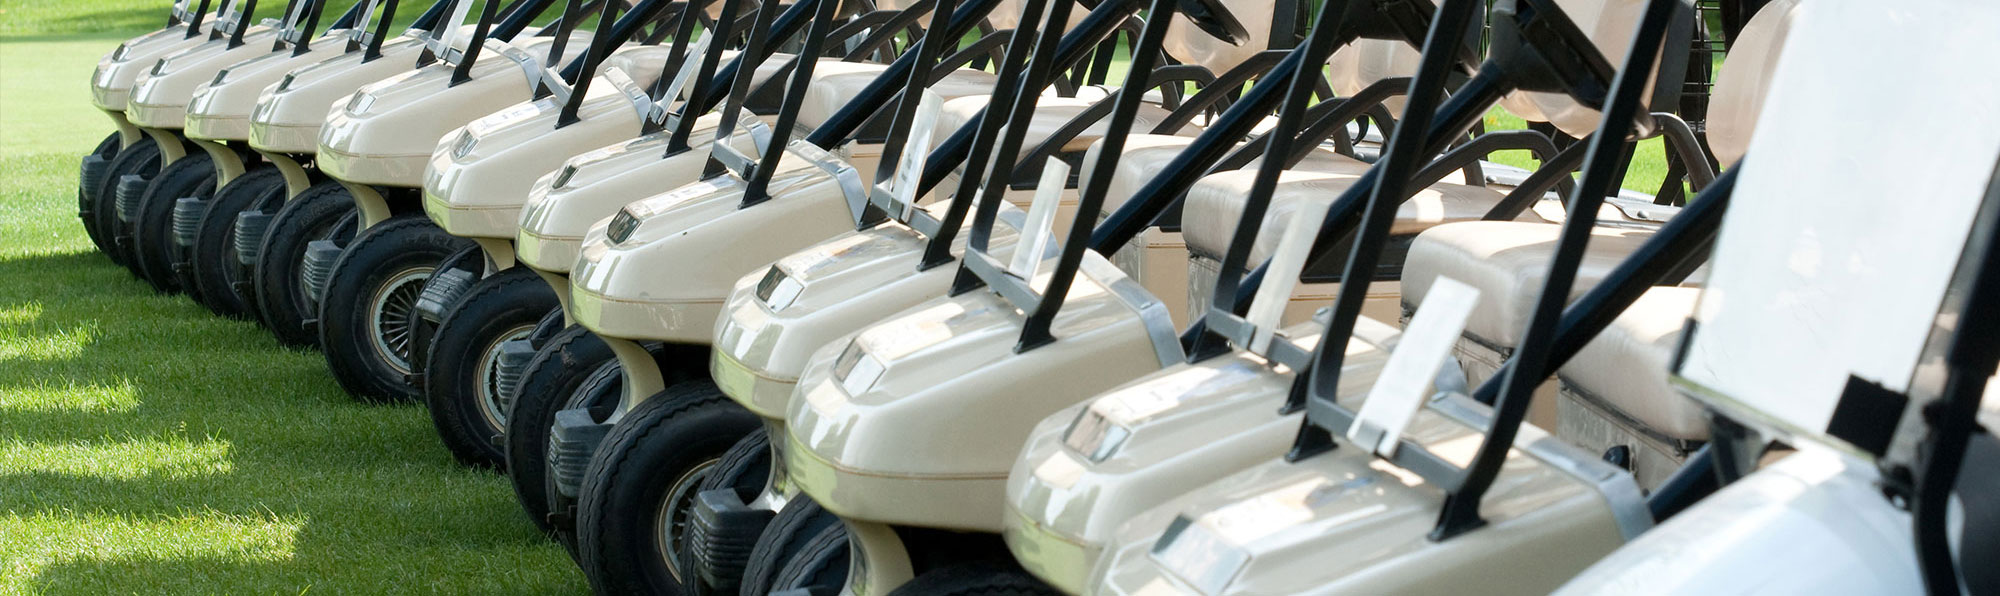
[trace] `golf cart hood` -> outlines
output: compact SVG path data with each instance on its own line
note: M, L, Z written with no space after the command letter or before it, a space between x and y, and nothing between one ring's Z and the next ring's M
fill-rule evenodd
M231 65L256 57L271 54L271 42L279 30L264 23L243 30L242 44L231 49L228 37L208 41L162 59L149 70L139 76L130 93L126 109L127 118L142 128L167 129L182 129L185 123L188 105L197 87L215 79L217 72Z
M877 321L945 293L957 268L949 265L918 271L918 263L930 239L901 223L889 221L865 230L850 232L784 258L739 280L724 307L724 316L717 324L710 368L720 390L758 415L775 420L784 418L796 384L816 349ZM1025 213L1010 205L1002 205L991 246L996 254L1010 255ZM966 235L963 231L954 238L952 253L962 254ZM944 203L938 202L928 208L941 219Z
M1089 253L1052 328L1059 340L1025 352L1015 351L1026 316L1000 295L985 289L934 299L817 350L801 378L787 413L787 477L828 510L848 519L992 532L1002 529L1004 482L1024 439L1043 418L1112 387L1160 369L1168 363L1156 341L1161 326L1169 339L1174 333L1163 306L1102 257Z
M1591 484L1623 473L1533 427L1524 427L1480 507L1487 525L1444 541L1429 538L1446 491L1339 437L1337 449L1293 463L1276 458L1204 486L1129 523L1097 567L1094 586L1102 594L1545 594L1625 541L1610 504ZM1446 394L1418 412L1402 435L1436 453L1469 461L1483 436L1468 421L1483 427L1491 411L1462 395Z
M1765 593L1864 594L1912 594L1924 592L1911 539L1909 512L1881 505L1881 475L1872 463L1822 447L1808 445L1805 449L1737 481L1622 548L1565 585L1559 594L1728 593L1752 586Z
M141 74L147 72L161 59L208 42L207 30L213 27L213 20L204 23L204 28L194 36L188 36L186 25L177 25L165 28L128 40L98 62L91 79L91 93L93 105L105 111L122 112L127 108L129 94Z
M699 118L690 137L690 149L665 157L671 131L661 131L576 155L555 171L544 175L534 183L521 210L515 235L517 261L541 271L568 274L579 256L587 230L639 197L647 196L661 188L674 188L698 180L709 157L708 147L721 116L712 113ZM751 156L757 152L749 137L737 137L735 148Z
M1295 374L1252 353L1240 350L1197 363L1175 365L1051 415L1035 428L1008 477L1004 536L1016 559L1032 573L1070 593L1084 593L1091 569L1124 522L1187 494L1223 476L1278 457L1288 449L1300 416L1280 413ZM1400 333L1390 325L1363 318L1349 343L1342 376L1343 395L1357 401L1373 383ZM1319 341L1321 324L1309 321L1284 330L1281 336L1308 351Z
M728 174L626 205L614 217L591 227L572 273L572 302L574 319L597 334L613 337L704 345L711 339L722 305L741 276L822 240L853 228L839 180L788 150L780 161L769 186L770 200L743 208L743 182ZM619 228L616 236L608 234L608 228Z
M329 175L350 183L408 187L422 187L424 169L440 139L458 127L505 107L528 100L535 91L533 77L543 76L546 45L554 42L552 37L536 37L517 45L488 38L478 59L472 64L467 82L451 85L457 65L438 63L367 84L327 114L324 127L320 130L318 164ZM573 34L568 47L584 47L591 42L591 32L579 31Z
M564 103L560 95L520 103L477 119L438 140L424 175L424 207L430 218L448 232L462 237L514 238L519 227L520 211L537 179L561 166L568 157L632 136L641 128L644 113L653 105L646 92L668 58L668 46L633 46L614 52L589 87L576 113L577 121L557 127Z
M348 52L289 71L276 84L263 89L250 116L249 142L254 149L274 153L311 155L317 153L319 133L332 108L343 106L357 88L408 71L423 48L423 41L418 32L407 32L401 36L384 41L380 47L381 57L371 61L364 61L364 52Z
M191 138L225 141L247 141L250 136L250 118L265 90L295 69L317 63L343 54L347 29L329 31L311 42L306 53L294 55L290 49L267 53L230 66L217 73L214 79L197 86L188 105L184 133Z

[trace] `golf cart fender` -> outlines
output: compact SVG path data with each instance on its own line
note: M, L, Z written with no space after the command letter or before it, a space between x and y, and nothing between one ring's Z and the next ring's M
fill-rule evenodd
M1623 473L1531 426L1525 426L1480 508L1487 525L1442 541L1429 538L1446 492L1413 473L1403 470L1338 436L1339 448L1292 463L1279 456L1206 485L1128 522L1096 567L1091 583L1096 593L1130 595L1171 586L1179 593L1393 594L1420 593L1546 594L1625 541L1611 504L1584 479ZM1401 436L1460 463L1470 459L1482 435L1467 423L1484 424L1491 411L1461 394L1436 398L1413 418Z
M217 72L237 63L271 53L271 40L277 36L277 28L258 24L244 31L242 44L231 49L228 38L212 40L162 59L154 67L138 77L129 97L126 114L133 124L142 128L179 130L184 126L188 107L196 88L215 79Z
M140 75L150 70L160 59L208 42L207 27L213 27L212 20L205 22L205 29L189 38L185 24L168 27L128 40L99 60L91 78L91 93L93 106L112 113L126 110L130 92Z
M1229 474L1278 457L1290 447L1300 415L1280 412L1296 375L1274 368L1249 352L1238 351L1196 363L1175 365L1051 415L1038 424L1008 477L1004 538L1027 570L1071 593L1082 593L1094 564L1124 523ZM1341 377L1343 402L1358 402L1373 384L1401 332L1390 325L1362 317L1349 343ZM1281 331L1281 338L1309 351L1319 341L1321 325L1309 321Z
M1118 294L1144 291L1104 260L1091 253L1052 329L1058 340L1027 351L1015 352L1025 317L1012 303L985 289L934 299L863 329L849 339L829 343L815 353L788 408L788 478L828 510L847 518L892 524L991 532L1002 530L1005 480L1024 441L1044 417L1165 366L1140 309ZM1158 323L1169 326L1163 308L1157 312Z
M893 220L864 230L849 232L782 259L739 280L724 307L724 316L718 321L709 371L723 392L758 415L772 419L783 419L798 379L817 348L946 292L957 269L949 264L920 271L916 268L930 239ZM1003 203L989 248L998 257L1009 258L1026 213ZM952 253L962 253L967 235L963 230L954 239ZM941 209L944 203L934 203L931 209Z
M281 80L288 72L342 54L347 29L329 31L313 41L306 53L294 55L291 51L270 52L232 65L217 73L213 79L196 87L188 104L184 133L191 138L224 141L244 141L249 139L250 116L267 88Z
M1705 588L1721 592L1741 591L1746 585L1770 593L1858 594L1915 594L1925 592L1910 532L1910 515L1881 498L1881 477L1876 466L1814 444L1803 443L1802 450L1730 484L1603 559L1563 587L1559 594L1635 594L1698 593ZM1784 561L1810 562L1812 573L1800 573L1801 567Z
M354 91L363 86L408 71L424 45L418 36L406 34L383 42L379 59L363 62L364 52L347 52L294 69L260 93L251 115L249 140L252 148L268 153L297 154L317 153L319 131L333 108L343 106Z
M542 66L533 54L498 40L486 40L482 56L472 64L469 80L452 86L456 66L441 62L364 85L328 113L320 134L317 162L328 175L345 181L363 184L416 188L422 186L425 167L440 139L458 127L508 106L529 100L534 90L529 73L540 74Z
M642 126L643 112L651 106L644 83L611 67L595 78L576 114L579 120L557 127L564 105L556 96L525 102L483 117L438 140L423 180L425 212L450 234L512 240L519 230L520 212L538 179L560 167L566 158L629 137Z
M769 200L743 208L742 182L726 175L627 205L608 221L592 226L572 273L572 302L578 322L600 335L701 345L711 340L721 307L739 277L817 242L852 229L852 220L837 179L788 151L771 180ZM607 229L615 223L624 230L617 243L607 239Z
M708 147L720 118L719 114L702 115L690 137L690 149L665 157L671 131L657 132L571 157L562 167L537 179L521 212L515 234L518 259L526 265L551 272L567 274L578 257L586 232L596 223L612 215L638 197L648 196L663 188L675 188L698 181L709 158ZM755 154L754 144L747 135L736 138L736 147L747 154Z

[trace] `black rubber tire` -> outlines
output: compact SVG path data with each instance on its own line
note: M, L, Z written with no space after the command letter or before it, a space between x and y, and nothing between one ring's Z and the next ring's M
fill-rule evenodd
M700 487L699 492L728 489L736 491L738 498L747 503L755 499L762 492L769 480L771 465L770 439L767 427L761 427L742 438L726 452L715 473L709 476Z
M259 245L257 260L252 273L253 300L260 319L281 343L292 346L317 346L318 337L306 324L316 316L300 282L307 245L312 241L325 239L342 219L355 212L355 204L349 192L337 183L327 181L315 185L287 201L274 217L264 238Z
M614 414L623 396L623 366L615 361L601 367L585 378L577 390L566 398L556 412L550 415L550 428L541 430L544 437L552 437L554 420L562 410L581 409L588 411L595 422L604 422ZM555 473L545 445L543 449L544 484L544 501L554 514L550 516L552 538L563 546L573 560L580 563L577 533L577 499L561 493L560 487L554 482Z
M689 505L698 483L686 485L703 466L713 466L741 438L761 427L760 419L725 396L711 381L701 380L675 384L636 407L612 429L593 458L578 496L578 560L593 589L599 594L683 594L659 532L663 503L676 488L683 488Z
M762 427L742 438L725 453L713 472L705 479L696 491L696 495L721 490L731 491L739 501L747 504L756 499L769 482L771 463L768 427ZM684 538L680 551L682 560L677 563L681 569L693 569L696 562L693 556L694 544ZM705 581L698 586L690 586L696 594L721 593L711 588Z
M188 266L181 282L188 293L214 314L231 318L246 318L253 315L253 306L247 297L237 291L236 284L247 279L236 249L234 237L238 215L275 194L281 195L287 191L282 173L274 166L264 163L247 171L216 191L210 199L192 245L187 250Z
M475 244L455 252L442 261L424 286L424 291L428 293L432 285L438 281L438 276L449 270L461 269L470 273L476 282L484 270L486 259L484 251ZM437 325L453 306L447 304L438 321L432 321L428 317L420 315L412 329L412 362L428 362L431 345L435 338Z
M128 261L123 250L119 248L115 240L122 223L117 216L115 189L120 178L127 175L136 175L150 180L159 172L160 151L155 141L149 136L145 136L138 142L121 150L108 166L104 182L96 194L92 211L95 228L104 242L103 251L113 262L124 266Z
M1028 573L1013 561L984 560L944 566L922 573L911 581L891 592L892 596L1062 596L1060 592Z
M789 562L805 550L808 545L830 528L839 528L841 539L845 540L845 529L838 517L826 511L807 495L794 495L765 528L750 556L741 585L741 596L757 596L771 593Z
M408 361L408 335L400 355L411 370L401 369L389 359L390 355L374 345L377 325L370 323L372 304L378 291L407 292L402 318L416 319L415 296L437 264L472 242L449 234L421 214L409 214L390 218L361 232L336 260L327 287L319 304L319 341L332 374L344 390L360 401L375 403L413 401L422 397L421 390L404 375L421 371L419 362ZM394 302L384 308L396 308ZM544 310L535 310L537 318Z
M848 579L850 564L850 541L845 524L835 524L820 529L787 560L772 583L767 593L796 590L802 590L814 596L835 596L842 593Z
M101 235L95 220L94 211L97 205L96 198L104 185L102 179L93 181L80 178L78 192L78 212L79 218L89 237L100 252L108 250L109 238ZM100 142L86 158L94 156L105 161L107 168L120 151L122 144L122 133L113 132Z
M539 276L524 267L515 267L476 281L466 294L447 310L435 333L422 372L424 379L423 391L431 418L447 448L462 465L503 470L506 462L501 440L506 413L498 411L500 400L496 395L490 404L482 395L481 385L490 385L491 379L481 377L482 361L517 332L525 339L550 310L560 306L555 294Z
M173 211L179 198L188 197L206 200L213 192L216 179L212 158L204 151L187 155L166 166L151 181L127 230L131 237L131 266L136 273L159 293L172 293L180 291L180 278L173 268L177 247L173 240Z
M504 449L510 481L523 510L538 529L555 539L555 529L548 518L551 508L547 451L556 412L567 408L572 396L598 371L609 368L615 377L618 367L614 354L602 340L581 326L569 326L543 344L528 364L508 415Z

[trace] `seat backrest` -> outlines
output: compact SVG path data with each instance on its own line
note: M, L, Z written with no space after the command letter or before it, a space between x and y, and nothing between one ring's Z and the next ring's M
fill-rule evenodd
M1707 119L1708 140L1712 156L1725 168L1741 158L1747 146L1787 34L1799 11L1802 0L1776 0L1759 9L1733 40L1712 88Z
M1274 14L1282 4L1271 0L1219 0L1244 27L1249 36L1234 44L1217 38L1204 31L1180 13L1176 13L1164 40L1163 47L1167 54L1184 63L1200 65L1213 73L1224 73L1263 51L1271 49L1273 35L1291 36L1294 32L1273 33Z
M1004 30L1017 28L1022 19L1022 13L1025 8L1023 0L999 0L995 6L988 14L986 18L987 23L997 29ZM1088 13L1090 8L1080 4L1071 8L1067 27L1072 29L1077 26ZM1054 1L1075 1L1073 0L1050 0Z
M1629 48L1637 23L1648 0L1555 0L1565 16L1587 35L1605 59L1615 64L1623 60ZM1517 91L1508 95L1500 104L1510 112L1526 120L1550 123L1569 136L1582 137L1594 132L1598 125L1599 111L1581 104L1566 94L1545 92ZM1657 68L1655 80L1649 81L1646 96L1652 97L1658 74Z
M1414 76L1421 59L1421 51L1402 41L1363 38L1335 51L1328 61L1329 84L1337 95L1343 97L1351 96L1382 79ZM1402 115L1405 100L1399 93L1382 102L1392 115Z

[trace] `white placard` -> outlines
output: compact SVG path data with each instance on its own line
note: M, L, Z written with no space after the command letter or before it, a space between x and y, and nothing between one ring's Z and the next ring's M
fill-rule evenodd
M448 52L453 46L460 29L464 24L473 0L458 0L453 7L453 12L449 20L440 23L445 29L435 37L439 40L440 48L435 52L441 59L444 53Z
M1424 388L1433 380L1461 334L1481 293L1476 288L1450 278L1440 276L1404 331L1347 433L1347 437L1358 445L1385 457L1393 456L1403 431L1424 401Z
M712 37L704 33L700 38L694 41L687 50L682 63L662 95L662 104L676 99L685 100L684 94L687 90L687 83L697 71L704 58Z
M1034 280L1043 253L1050 241L1054 219L1067 183L1071 167L1065 162L1051 158L1046 163L1033 197L1008 270L1012 274L1030 281Z
M1300 207L1286 227L1261 284L1256 293L1247 314L1247 320L1254 329L1248 350L1262 354L1267 350L1299 278L1320 223L1331 203L1330 199L1312 199ZM1250 222L1239 221L1238 227Z
M921 97L913 119L910 132L892 178L891 189L894 198L902 204L901 220L908 221L913 216L916 205L916 194L929 152L935 126L941 114L942 98L934 92L925 89Z
M1859 3L1836 10L1799 10L1767 86L1769 91L1715 246L1713 262L1695 316L1697 324L1676 374L1696 389L1693 394L1728 413L1749 410L1797 431L1819 434L1829 427L1850 374L1900 393L1924 389L1911 384L2000 150L2000 78L1962 76L1973 58L2000 55L2000 37L1990 34L2000 18L2000 4L1908 0L1894 3ZM1870 130L1893 130L1863 156L1826 141L1825 123L1834 115ZM1872 72L1870 85L1853 86L1851 72ZM1855 35L1867 35L1870 44L1854 44Z

